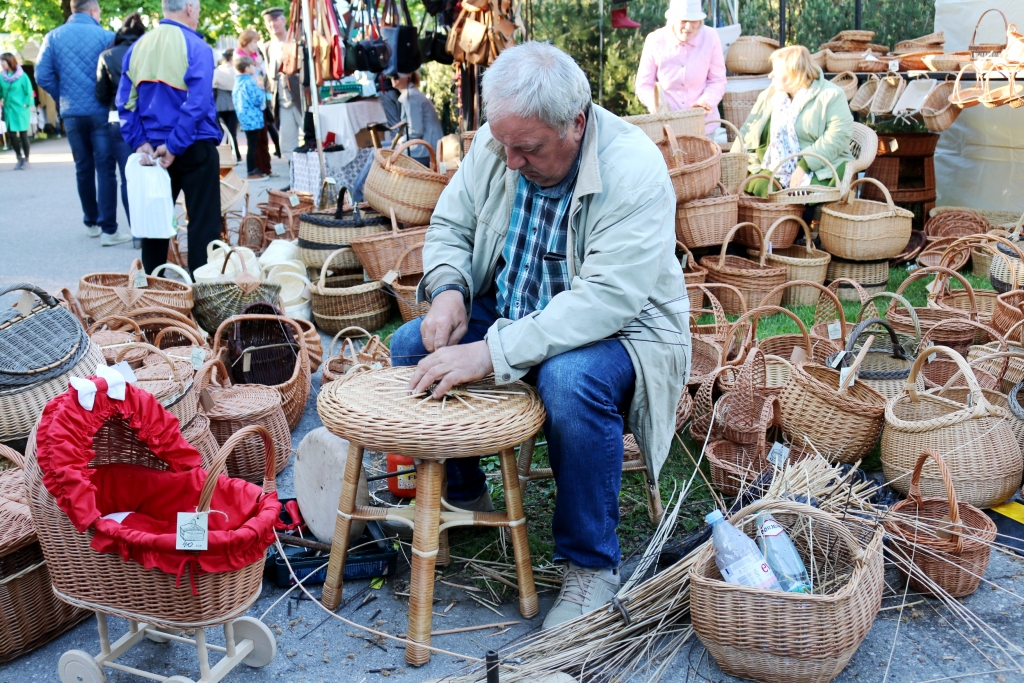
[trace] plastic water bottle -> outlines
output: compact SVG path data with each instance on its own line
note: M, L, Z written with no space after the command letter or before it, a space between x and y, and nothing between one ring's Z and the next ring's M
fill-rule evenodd
M796 548L783 527L768 513L762 512L757 515L756 521L758 529L757 536L757 544L784 591L794 593L813 593L805 566Z
M771 590L781 590L781 586L771 568L758 548L756 543L725 520L721 511L716 509L709 513L704 520L711 525L715 552L715 561L724 579L730 583Z

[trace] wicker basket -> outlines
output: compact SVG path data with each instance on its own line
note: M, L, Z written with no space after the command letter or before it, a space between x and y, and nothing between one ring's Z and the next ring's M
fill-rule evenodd
M751 74L755 75L766 74L771 71L771 63L770 58L773 52L779 48L779 42L773 39L759 36L740 36L729 48L726 54L725 61L728 70L736 74Z
M989 44L991 43L977 43L977 35L981 22L986 15L991 12L997 12L1003 20L1004 25L1000 35L1006 36L1009 29L1009 23L1004 13L998 9L987 9L979 18L976 23L968 49L971 54L972 59L980 59L988 57L996 57L1007 48L1007 43L1005 40L1001 43Z
M774 248L765 258L766 265L787 268L787 284L791 284L795 281L807 281L821 285L825 282L831 257L828 253L815 249L810 234L810 230L802 218L792 217L782 217L769 230L765 240L771 244L772 233L781 222L794 222L803 229L805 237L805 246L792 246L784 248ZM814 305L819 299L820 293L814 286L804 284L786 288L781 305L788 306ZM748 249L747 254L752 258L760 258L760 250Z
M903 54L899 56L899 71L925 71L930 70L927 60L928 57L935 56L942 56L944 51L940 49L936 50L920 49L913 52Z
M733 443L749 446L762 445L760 454L763 455L763 445L766 431L771 424L777 421L778 417L776 410L778 406L773 394L766 384L765 354L756 347L749 350L738 370L731 389L719 399L717 408L724 438Z
M925 451L917 458L907 498L894 506L884 525L892 544L892 553L899 569L909 579L911 590L928 595L947 594L956 598L965 597L975 591L986 571L997 530L995 523L981 510L966 503L959 503L952 479L943 459L937 451ZM942 478L947 493L941 498L923 498L920 489L920 480L924 465L931 458ZM962 525L965 533L946 533L940 536L938 530L948 526L953 531Z
M803 208L794 204L772 203L768 199L742 193L738 197L738 220L742 223L752 223L763 233L767 233L769 229L783 217L801 217ZM772 179L768 173L760 173L748 177L740 187L743 191L752 179L759 178L766 179L778 185L778 181ZM794 241L799 233L799 226L791 226ZM748 238L748 246L757 246L752 234ZM773 249L782 245L773 243ZM777 238L784 236L780 233L775 236ZM787 246L792 246L791 242Z
M206 410L210 429L220 449L235 432L249 425L263 426L271 435L274 453L274 475L279 474L288 464L291 453L291 436L287 420L284 413L281 394L277 390L257 384L232 385L227 369L219 359L214 359L204 364L199 372L196 380L208 393L215 404ZM254 435L238 442L226 464L228 476L256 483L262 482L266 469L264 443L259 437Z
M848 102L853 99L859 88L859 82L857 76L851 71L842 71L829 81L841 88L845 94Z
M955 52L951 53L942 53L926 55L923 60L929 70L939 72L957 72L967 63L971 61L970 53L966 52Z
M677 250L676 254L679 258L684 275L684 281L689 289L689 285L705 284L707 273L707 269L699 265L697 261L683 242L676 241ZM692 309L702 309L704 300L703 291L698 289L695 293L690 293L690 305ZM680 251L684 253L679 254Z
M849 103L850 110L855 113L866 114L870 112L871 103L873 99L879 83L877 77L871 76L860 87L853 98Z
M386 216L372 210L367 204L350 206L343 203L346 189L342 187L338 199L337 210L333 213L307 212L299 216L298 244L300 257L307 267L320 268L329 254L340 248L351 246L352 241L357 238L374 236L386 231ZM361 266L355 254L349 254L334 263L337 268L357 268Z
M827 70L832 73L853 72L857 71L859 65L864 57L864 52L838 52L829 50L825 56Z
M374 370L391 366L390 351L377 334L373 335L361 328L353 327L344 329L335 335L329 348L329 356L322 373L321 380L321 386L340 378L357 366L362 366L369 370ZM366 341L357 349L352 339L358 337L365 337ZM335 356L335 344L344 337L339 353Z
M721 177L720 181L727 193L737 194L749 172L749 156L747 152L727 152L723 149L720 162L721 170ZM707 124L720 124L725 127L732 139L739 137L739 129L732 123L725 119L711 119L706 121Z
M194 368L190 360L172 358L164 351L146 343L134 343L126 345L120 349L115 360L119 362L135 349L142 348L158 358L153 362L147 358L143 365L135 370L135 386L148 392L158 399L163 407L178 419L180 427L184 427L192 422L198 411L198 394L194 381Z
M306 406L311 386L308 353L302 328L293 319L272 315L238 315L223 321L214 337L213 358L220 358L222 353L228 352L235 384L263 384L274 387L280 394L289 429L295 429ZM234 326L230 342L225 335L229 326ZM222 348L229 343L230 349ZM245 356L251 357L246 363Z
M449 176L437 172L436 156L432 147L423 140L412 139L393 149L375 149L373 163L364 187L365 200L379 212L387 216L393 208L399 221L411 225L423 225L428 224L438 199L449 181ZM430 168L424 168L422 164L403 154L406 150L417 145L425 146L429 152Z
M362 266L371 280L382 280L387 273L406 249L415 249L424 245L428 226L400 229L392 211L391 218L391 231L353 239L351 246ZM406 266L410 273L423 273L421 251L417 251Z
M988 86L989 82L973 63L967 63L960 69L954 82L953 90L949 97L950 103L962 109L969 108L980 104L980 98L988 92ZM975 84L966 88L961 88L960 84L962 76L969 69L974 70L977 76Z
M746 445L734 443L724 439L710 442L704 454L710 467L712 482L717 490L727 497L736 497L744 489L754 482L763 471L769 468L764 452L764 436L763 433L759 443Z
M216 330L224 320L240 313L249 305L259 302L266 303L275 307L279 305L281 286L276 284L264 283L244 271L232 281L212 282L198 282L194 285L195 295L195 317L200 326L208 332ZM228 259L224 260L223 267L226 267Z
M430 307L430 302L417 302L417 290L422 274L416 272L403 274L405 261L415 258L422 259L422 245L416 249L406 249L399 257L392 270L396 276L387 286L397 301L400 313L404 323L426 315Z
M942 45L945 43L944 31L939 31L920 37L906 40L898 42L894 47L895 54L901 54L919 49L923 46Z
M314 321L319 329L331 335L346 327L357 326L375 330L383 326L390 317L390 303L380 281L365 282L361 275L342 276L339 283L326 283L327 270L337 255L349 252L350 248L342 248L333 253L322 266L319 280L310 287Z
M885 423L881 444L881 456L884 472L891 488L904 495L909 492L909 476L916 467L917 454L931 449L943 454L959 499L982 509L1002 503L1019 489L1023 467L1020 446L1008 422L1009 412L992 404L985 398L972 370L960 354L946 347L936 346L920 355L911 370L904 393L886 406ZM919 394L914 386L922 365L931 355L943 353L956 362L972 394L967 405L929 393ZM945 484L934 465L923 472L921 490L927 498L939 497L945 494Z
M914 281L932 274L956 278L967 293L968 302L965 310L948 308L918 307L915 310L922 331L926 332L939 322L947 320L965 320L978 317L973 289L967 280L957 272L941 266L918 268L907 277L897 290L897 294L902 295L908 286ZM966 354L974 342L976 327L968 323L944 325L942 331L931 336L933 342L948 346L962 354ZM910 318L897 310L895 302L890 306L886 316L897 332L909 335L915 331Z
M906 346L917 349L917 342L906 345L890 324L880 318L869 318L858 323L850 333L843 356L835 366L836 358L830 357L826 364L831 367L850 367L862 344L861 339L872 335L872 344L857 370L856 381L863 382L875 390L887 400L901 395L915 358ZM926 389L922 378L917 384L917 389L922 392Z
M752 224L739 223L727 233L718 256L707 255L700 259L700 265L708 269L707 282L731 284L742 292L746 302L762 302L766 294L785 281L787 273L786 268L765 266L766 252L761 232ZM761 255L759 262L737 256L730 256L726 254L729 242L738 231L749 224L757 233ZM719 299L728 314L740 314L745 303L727 290L723 290ZM782 296L781 291L773 300L764 301L763 305L780 305Z
M120 316L108 316L95 322L87 331L90 338L102 351L105 361L109 365L113 365L120 349L123 345L143 340L142 330L134 320ZM123 358L133 368L137 368L150 353L144 348L135 348Z
M762 510L770 513L786 529L804 563L822 586L812 595L757 589L724 582L715 563L714 547L709 541L696 559L690 573L690 600L693 628L720 668L727 674L768 683L826 683L841 672L867 635L879 610L884 586L883 532L880 528L862 541L839 519L810 506L790 501L759 501L736 512L728 521L751 537L756 533L755 515Z
M697 248L720 245L733 226L737 224L738 212L738 195L729 193L722 183L718 183L716 188L706 197L678 204L676 212L676 236L678 242L690 248Z
M203 467L208 468L213 462L219 449L218 443L210 430L210 421L204 413L199 412L190 424L181 430L182 437L199 452L202 458Z
M167 279L147 276L145 287L136 287L136 272L143 272L141 261L135 258L127 275L119 273L99 273L87 275L81 278L77 297L85 313L94 319L102 318L108 315L120 315L135 308L152 307L166 308L188 316L193 306L193 293L191 285Z
M828 265L826 283L834 283L839 280L845 280L838 285L837 296L844 301L857 301L861 299L861 290L867 295L876 294L885 290L888 284L889 276L889 268L888 261L884 260L869 262L846 261L833 256ZM860 287L860 292L853 283Z
M819 234L823 248L833 255L850 260L865 261L887 260L900 254L909 242L912 228L913 213L894 204L886 187L873 178L863 178L850 183L850 191L844 200L823 206ZM873 184L886 196L885 204L855 197L854 188L863 183Z
M725 92L723 96L722 103L723 118L731 123L738 129L742 127L749 115L762 91L754 90L748 91L736 92ZM731 141L736 138L728 138Z
M771 170L767 193L769 202L775 203L804 205L838 201L844 195L840 180L834 166L822 156L809 152L800 152L782 159L776 168ZM838 186L832 187L812 184L800 187L790 187L773 190L774 175L787 161L799 157L812 157L824 163L832 171L832 178L836 180Z
M670 126L676 135L685 135L697 137L705 136L705 110L700 106L680 110L661 113L635 115L622 117L623 120L637 126L655 143L665 140L665 125Z
M715 143L703 136L674 135L671 127L666 124L665 128L666 138L656 143L663 154L675 192L677 204L683 203L705 197L714 189L721 176L721 148Z
M65 372L87 338L78 320L51 295L34 285L24 283L0 288L0 296L20 291L23 298L16 306L0 310L0 389L31 385L46 381Z

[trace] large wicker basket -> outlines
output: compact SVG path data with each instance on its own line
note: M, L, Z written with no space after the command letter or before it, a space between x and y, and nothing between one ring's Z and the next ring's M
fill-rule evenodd
M675 192L677 203L684 203L707 196L717 184L721 176L721 148L716 144L704 136L675 135L670 126L665 125L665 139L656 143L664 156Z
M406 249L413 249L424 244L428 226L399 229L394 212L391 212L391 231L385 231L375 234L358 237L351 240L351 248L371 280L381 280ZM405 266L410 273L423 273L421 252L417 251Z
M765 263L769 266L786 268L788 282L807 281L821 285L825 282L831 257L829 253L815 249L809 228L801 217L784 216L771 226L765 236L766 243L772 244L773 233L783 222L793 222L804 231L805 246L791 246L783 248L774 247L765 257ZM788 306L813 305L819 300L820 292L813 286L802 285L786 289L781 304ZM759 258L761 254L759 249L748 249L747 254L752 258Z
M732 514L729 522L752 537L756 530L755 519L758 511L770 512L788 533L821 588L811 595L757 589L724 582L716 565L713 545L709 542L698 555L690 574L690 603L694 631L725 673L766 683L826 683L841 672L866 636L879 610L884 586L883 534L880 528L873 534L855 531L837 518L810 506L788 501L759 501Z
M85 313L95 320L110 315L119 315L136 308L151 307L167 308L187 316L193 307L192 287L187 284L168 279L146 276L144 287L136 287L136 273L143 272L141 261L135 258L127 274L117 273L97 273L83 276L80 281L77 297Z
M1020 447L1009 423L1010 411L991 404L983 394L972 370L962 356L948 347L934 346L920 354L911 370L904 393L887 404L881 446L881 458L884 472L891 488L904 495L909 492L911 474L916 467L917 455L930 449L942 453L959 500L979 508L987 508L1002 503L1018 490L1024 468ZM946 354L956 362L970 391L969 402L963 403L929 393L918 394L915 384L923 363L934 354ZM934 498L946 495L943 478L935 465L924 465L920 489L925 497Z
M399 221L411 225L423 225L428 224L438 199L449 181L449 176L437 172L436 156L432 147L426 141L413 139L406 142L394 149L375 149L373 163L364 187L364 195L368 204L386 216L393 209ZM407 149L420 144L428 149L430 160L430 168L424 168L422 164L403 154Z
M332 254L323 265L319 280L310 287L314 323L320 329L331 336L344 328L354 326L375 330L383 326L390 316L390 303L380 281L366 282L360 274L336 277L337 282L328 283L326 277L327 270L336 257L351 250L343 247Z
M771 63L770 58L773 52L779 48L779 42L773 39L759 36L740 36L729 48L725 57L726 67L735 74L768 74L771 70Z
M732 227L737 224L738 212L738 195L729 193L722 183L718 183L716 188L707 196L683 203L678 203L676 211L676 236L678 241L690 248L714 246L720 245Z
M363 204L347 205L343 203L346 189L342 188L339 194L337 208L334 213L309 212L299 215L298 243L300 257L307 267L320 268L329 254L340 248L351 246L352 241L357 238L376 235L385 231L386 217ZM337 268L357 268L360 264L353 254L334 263Z
M780 305L782 296L780 291L773 300L763 301L767 294L785 281L787 274L786 268L765 266L766 251L762 234L753 224L740 223L733 227L725 237L718 256L707 255L700 259L700 265L708 269L707 282L729 284L734 286L742 292L747 302L764 302L760 305ZM738 256L726 255L729 240L741 229L748 226L755 230L760 243L759 247L762 254L759 261L754 261ZM738 314L742 312L743 302L727 290L723 290L719 298L727 313Z
M0 627L4 636L0 640L0 663L12 660L41 646L91 614L61 601L52 592L50 575L36 536L23 477L23 456L0 444L0 458L14 462L17 467L0 472L0 570Z
M661 113L635 115L622 117L623 120L640 128L653 142L659 142L665 139L665 126L669 125L677 135L704 136L706 111L701 107L693 107L691 108Z
M917 458L907 498L893 506L884 525L893 546L893 556L900 571L909 579L911 590L921 593L934 595L940 592L957 598L969 595L976 590L986 571L997 532L996 524L980 509L958 500L952 479L943 459L937 451L925 451ZM919 487L924 464L931 458L941 474L946 491L943 498L923 498ZM947 525L954 533L940 536L938 530ZM954 532L961 524L965 533Z
M766 179L777 184L767 173L760 173L747 177L741 186L741 193L738 200L738 220L742 223L752 223L764 234L783 217L801 217L803 208L796 204L772 203L766 198L759 197L742 192L751 181L757 178ZM785 245L772 243L774 248L785 246L791 246L799 233L798 225L792 225L792 238L789 243ZM756 247L756 241L751 233L746 242L747 246ZM785 231L777 231L775 238L786 238Z
M281 285L262 282L248 273L243 272L235 278L217 282L198 282L195 286L195 317L200 326L208 332L216 330L225 319L241 313L248 306L254 303L265 303L275 307L279 305ZM227 266L227 258L222 265ZM232 254L238 253L232 250Z
M852 182L845 200L823 206L819 235L824 249L836 256L850 260L871 261L891 258L900 254L909 242L912 228L913 213L894 204L887 188L874 178L864 178ZM864 183L875 185L885 196L885 203L856 198L853 188Z

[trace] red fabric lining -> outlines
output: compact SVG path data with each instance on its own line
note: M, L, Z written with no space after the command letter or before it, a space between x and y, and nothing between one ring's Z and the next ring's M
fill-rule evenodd
M189 564L192 581L197 573L234 571L263 558L267 548L275 541L274 526L281 508L275 492L263 497L261 487L220 474L212 499L207 550L196 553L175 550L176 513L194 511L208 473L200 467L201 456L181 435L178 421L149 393L128 385L124 401L111 400L104 390L97 392L92 412L83 409L73 388L49 402L43 412L36 435L36 455L45 486L79 532L94 529L91 547L100 552L119 554L123 558L179 577ZM108 418L125 418L132 430L170 470L162 471L138 465L114 464L88 468L95 455L91 440ZM121 524L101 517L107 513L132 511Z

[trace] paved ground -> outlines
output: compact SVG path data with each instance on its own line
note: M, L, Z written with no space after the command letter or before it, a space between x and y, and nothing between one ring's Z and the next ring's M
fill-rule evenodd
M70 154L65 139L38 143L33 149L33 167L27 172L13 172L13 153L0 153L0 285L27 280L53 291L65 286L76 290L79 276L98 271L125 272L137 252L128 244L105 249L84 234ZM1010 661L979 632L952 618L949 611L934 601L923 601L906 610L901 621L896 620L901 597L889 597L863 645L837 680L843 683L969 681L1024 681L1022 673L1008 671ZM378 647L360 639L360 631L334 620L310 602L287 599L264 618L278 633L278 657L265 669L238 668L226 681L314 683L341 683L383 680L381 669L404 680L419 681L458 670L465 664L449 656L436 656L430 665L417 670L404 666L404 650L389 642ZM433 622L437 630L510 620L525 622L495 636L495 630L436 637L435 646L478 657L537 628L540 620L520 620L514 601L500 606L501 617L472 603L460 589L438 585L439 611L455 600L456 606ZM1024 646L1022 594L1024 587L1024 560L994 553L987 577L1003 587L1003 591L984 586L962 603L1019 648ZM399 593L408 575L404 570L380 590L371 590L367 581L348 582L345 592L346 603L337 614L396 635L405 631L406 601ZM58 659L66 650L98 651L95 623L91 618L41 649L0 667L0 683L55 680ZM184 646L144 643L122 660L165 676L176 675L199 678L193 651ZM735 681L702 658L698 642L692 650L677 657L666 681ZM259 618L284 592L266 583L260 601L248 614ZM319 425L313 395L294 438L295 446L304 434ZM278 478L282 496L290 495L291 468ZM286 167L275 160L275 168L283 177L259 185L285 186ZM121 673L111 673L108 681L124 682L141 680ZM111 633L120 636L126 628L124 621L112 620ZM540 611L544 614L554 596L544 592ZM380 597L364 607L359 604L369 592ZM901 589L902 583L890 572L891 587ZM893 663L886 679L886 665L891 655ZM907 603L916 603L922 598L910 596Z

